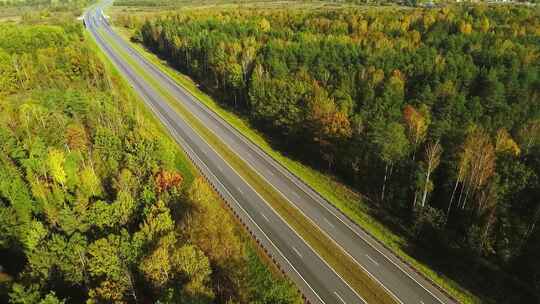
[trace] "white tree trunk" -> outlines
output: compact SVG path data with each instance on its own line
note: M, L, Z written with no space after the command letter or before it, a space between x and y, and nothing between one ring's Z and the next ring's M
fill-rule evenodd
M388 171L388 164L386 164L385 168L385 172L382 188L381 197L381 201L384 201L385 193L385 188L387 179Z
M429 179L431 172L431 166L428 166L428 171L427 169L426 177L423 194L421 205L423 209L424 205L425 207L425 202L427 197L428 187Z
M447 211L447 219L449 215L449 213L450 213L454 198L455 194L457 190L457 188L459 183L457 179L455 183L455 184L450 200Z

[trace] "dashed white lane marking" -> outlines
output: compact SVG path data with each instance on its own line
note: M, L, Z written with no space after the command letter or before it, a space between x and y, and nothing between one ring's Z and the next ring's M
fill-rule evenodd
M420 301L420 304L424 304L424 302L422 301Z
M292 247L292 248L296 253L298 256L302 257L302 256L298 250L293 246Z
M242 194L243 194L243 190L242 192L241 188L237 187L237 190Z
M335 228L334 224L333 224L325 217L324 219L327 224L328 224L333 228Z
M261 216L268 222L270 222L269 218L264 214L261 212Z
M372 257L367 254L366 253L366 257L370 260L377 266L379 266L378 262L375 261Z
M334 292L335 296L343 303L346 304L346 303L340 295L336 292Z

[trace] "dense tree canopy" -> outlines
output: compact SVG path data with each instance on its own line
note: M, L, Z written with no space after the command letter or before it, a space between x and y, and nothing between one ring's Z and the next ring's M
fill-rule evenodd
M500 272L516 276L526 283L518 285L524 291L505 301L525 302L533 292L538 296L538 272L521 275L512 269L537 269L538 262L529 259L540 251L534 243L540 233L538 226L540 194L540 108L539 104L540 84L540 17L538 10L516 6L491 6L477 5L424 9L272 10L194 10L151 19L139 25L133 38L165 57L175 66L203 83L204 87L232 108L249 118L255 126L269 135L273 142L312 165L337 174L373 201L378 214L404 231L419 248L425 244L447 255L452 252L456 261L464 256L469 260L500 266ZM127 26L137 25L131 19L123 18ZM488 295L487 299L497 299L497 295Z
M83 7L94 0L61 0L63 1L55 0L0 0L0 7L4 6L5 7L15 6L20 7L27 6L35 8L38 7L60 9L71 10L75 8Z

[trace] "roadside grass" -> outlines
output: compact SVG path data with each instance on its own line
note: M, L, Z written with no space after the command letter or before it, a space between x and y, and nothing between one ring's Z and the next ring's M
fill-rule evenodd
M154 64L204 104L269 155L311 187L358 225L387 247L421 273L434 282L461 303L481 304L482 300L455 281L418 260L413 257L402 248L408 247L406 238L395 233L369 214L370 208L359 194L341 183L332 176L325 174L295 160L289 158L273 148L263 135L252 128L247 120L226 109L211 97L199 89L196 83L189 77L172 67L167 61L160 58L140 44L131 42L130 39L132 32L125 28L115 27L116 31L145 58Z
M271 187L267 183L260 175L253 170L228 147L213 133L208 129L194 116L186 109L155 80L147 75L138 64L133 61L102 29L99 34L134 68L135 72L152 86L176 111L184 120L202 136L235 171L239 173L272 208L314 249L345 281L369 303L397 303L394 299L377 283L349 256L330 238L291 204L279 193Z

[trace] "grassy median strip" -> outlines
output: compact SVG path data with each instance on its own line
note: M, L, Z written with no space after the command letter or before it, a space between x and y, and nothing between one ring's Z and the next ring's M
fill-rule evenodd
M210 144L215 151L251 185L280 216L284 218L287 222L309 245L313 247L320 256L359 294L369 303L396 303L396 301L357 264L332 240L325 235L313 224L295 207L288 203L284 197L270 186L262 177L255 172L184 107L154 79L148 76L144 70L101 29L100 34L130 66L134 69L136 73L155 89L162 96L195 131Z

